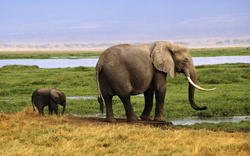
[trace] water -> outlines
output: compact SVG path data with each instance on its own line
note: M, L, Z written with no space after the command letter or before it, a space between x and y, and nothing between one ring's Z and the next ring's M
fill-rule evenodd
M67 97L67 99L95 99L96 101L97 98L89 96L77 96L75 97Z
M2 67L6 65L15 65L13 64L20 65L36 65L40 67L41 68L57 68L76 67L80 66L91 67L95 67L98 60L98 58L95 58L91 59L24 59L4 60L0 60L0 67ZM215 64L234 63L250 63L250 56L221 56L219 57L193 57L194 64L197 65L204 65Z
M90 67L95 67L96 63L97 63L98 59L15 59L13 60L0 60L0 67L2 67L6 65L15 65L13 64L20 65L36 65L40 67L41 68L58 68L75 67L81 66Z
M209 65L216 64L233 63L250 63L250 56L221 56L217 57L195 57L193 58L194 64L195 65Z
M171 119L170 117L169 121L170 121L175 125L191 125L197 123L212 123L229 122L239 122L245 120L250 120L250 116L234 116L230 117L210 117L204 118L206 117L201 118L197 117L191 117L179 118L175 118Z

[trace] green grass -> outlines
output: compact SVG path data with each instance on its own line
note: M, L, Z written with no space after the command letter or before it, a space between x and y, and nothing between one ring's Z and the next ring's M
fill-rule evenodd
M101 51L46 51L26 52L22 52L16 51L18 52L13 51L15 52L0 52L0 59L74 59L93 58L97 58L101 55Z
M248 47L234 47L230 48L203 48L191 49L190 51L192 56L195 57L206 57L223 56L249 56L250 54L250 48Z
M176 79L168 78L164 113L167 118L185 116L198 116L203 117L222 116L245 115L250 115L250 99L249 95L250 89L250 64L224 64L222 65L197 66L198 85L199 85L205 88L217 88L215 91L209 92L196 91L195 97L197 105L202 106L206 106L209 108L204 111L196 111L191 108L188 102L187 82L183 74L178 74ZM68 68L46 69L39 68L36 66L26 66L13 65L0 68L1 75L0 76L0 112L13 112L20 111L26 106L31 105L30 98L34 90L38 88L55 88L64 92L68 97L77 96L86 96L97 97L97 92L95 80L95 68L84 67ZM98 101L94 99L83 100L85 99L67 99L67 103L66 114L91 115L100 113ZM140 115L143 110L144 104L144 100L142 96L132 96L131 100L136 114ZM125 113L122 102L120 101L118 97L114 97L113 101L115 117L125 117ZM154 115L154 111L152 111L152 116Z

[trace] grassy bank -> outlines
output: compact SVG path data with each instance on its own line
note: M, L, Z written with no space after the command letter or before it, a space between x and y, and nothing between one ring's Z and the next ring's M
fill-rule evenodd
M202 106L206 106L209 108L204 111L196 111L192 109L188 103L188 99L187 82L182 74L178 74L176 79L168 78L164 113L167 118L185 116L198 116L202 117L223 116L246 115L250 115L250 99L249 94L250 90L249 86L250 82L250 64L226 64L222 65L197 66L198 84L206 88L218 88L215 91L209 92L196 91L195 97L197 105ZM38 88L55 88L64 92L67 97L86 96L97 97L97 92L95 80L95 69L93 68L82 67L70 68L46 69L42 69L35 66L25 66L13 65L0 68L1 75L0 76L1 81L0 84L0 112L15 112L20 111L30 104L31 106L30 97L34 90ZM67 99L67 105L66 114L90 115L99 114L99 105L96 99ZM137 115L140 115L143 109L144 100L142 96L132 96L132 104ZM115 96L114 101L114 110L115 116L124 118L125 116L123 105L119 99ZM154 116L154 110L151 115Z
M0 52L0 59L73 59L92 58L96 58L100 56L101 52L102 51L35 51L37 52L31 51L14 51L10 52Z
M84 155L168 155L235 155L246 156L250 154L250 146L249 142L250 138L249 133L236 132L232 133L221 131L213 131L202 129L198 130L182 128L181 130L169 127L154 127L145 125L121 123L111 124L103 122L93 121L90 122L82 119L77 119L68 115L59 118L55 116L50 116L40 117L29 107L18 113L10 114L0 113L0 155Z
M99 57L102 52L103 51L34 51L5 51L0 51L0 59L52 59L59 59L57 58L63 59L88 58ZM233 48L204 48L190 49L191 55L194 57L204 57L223 56L249 56L250 54L250 48L248 47L235 47Z
M194 57L207 57L224 56L249 56L250 54L250 47L231 47L227 48L201 48L191 49L191 55Z

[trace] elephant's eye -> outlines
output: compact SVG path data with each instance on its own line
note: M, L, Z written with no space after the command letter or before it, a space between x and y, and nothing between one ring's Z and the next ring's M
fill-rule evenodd
M185 58L183 62L186 63L188 60L188 58Z

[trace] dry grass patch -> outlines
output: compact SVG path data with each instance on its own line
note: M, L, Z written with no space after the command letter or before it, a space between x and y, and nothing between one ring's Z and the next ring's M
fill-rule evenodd
M0 113L0 155L84 155L168 155L242 155L250 155L250 137L249 133L243 133L239 132L233 133L229 133L221 131L216 132L210 131L204 129L200 130L177 130L169 128L164 128L156 127L134 123L135 124L127 124L123 122L111 124L112 123L106 123L101 119L91 120L69 116L62 116L58 118L57 116L47 116L43 117L39 116L37 112L33 112L32 108L28 107L20 112L13 114Z

